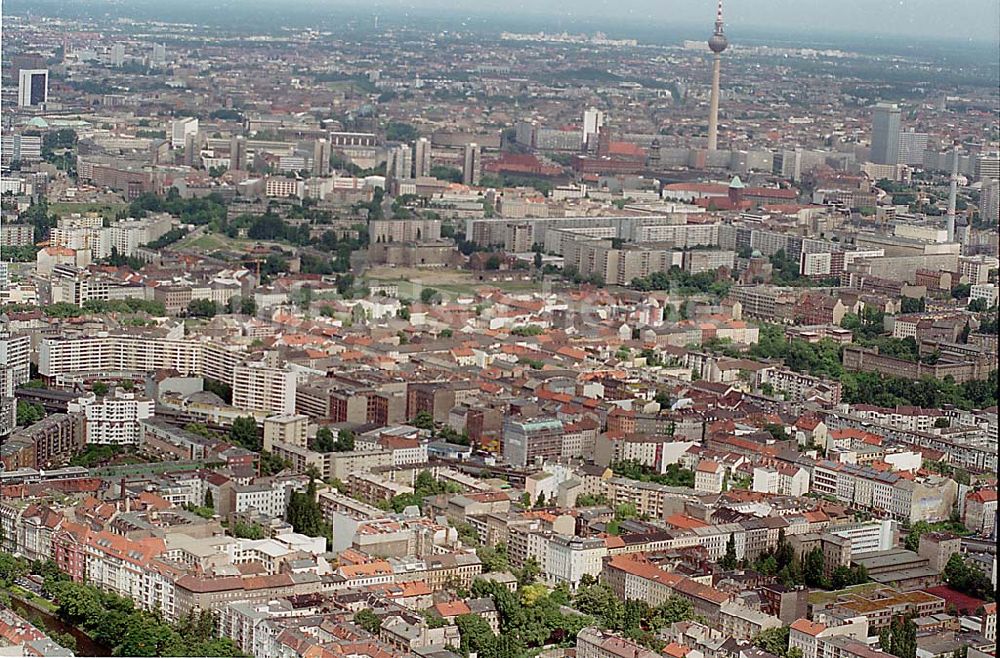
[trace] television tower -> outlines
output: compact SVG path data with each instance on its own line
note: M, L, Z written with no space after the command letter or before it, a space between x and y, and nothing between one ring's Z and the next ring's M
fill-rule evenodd
M714 32L708 41L708 45L713 54L712 82L710 102L710 109L708 133L708 150L713 151L717 149L718 131L718 117L720 88L721 54L728 46L728 41L724 33L723 25L722 0L719 0Z

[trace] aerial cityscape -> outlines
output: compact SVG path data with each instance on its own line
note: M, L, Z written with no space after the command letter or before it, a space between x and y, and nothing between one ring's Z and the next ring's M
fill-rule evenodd
M993 0L892 3L796 3L597 1L520 3L283 1L7 0L2 18L0 217L0 656L244 656L256 658L996 658L999 256L1000 252L1000 11Z

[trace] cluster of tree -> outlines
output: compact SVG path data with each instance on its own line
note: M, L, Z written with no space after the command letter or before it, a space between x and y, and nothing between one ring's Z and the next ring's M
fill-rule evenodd
M420 135L419 131L413 126L407 123L390 121L386 128L386 140L392 142L411 142L417 139Z
M506 544L501 542L493 546L486 545L480 546L476 549L476 553L483 565L483 569L485 573L494 572L505 572L510 570L508 550Z
M967 308L970 312L979 313L985 312L989 310L988 303L985 298L978 298L971 300L967 306Z
M900 313L919 313L926 310L926 302L924 297L909 297L905 296L901 298L900 309Z
M211 299L193 299L188 305L186 312L188 317L197 318L212 318L218 313L218 305Z
M98 263L119 268L128 268L134 271L140 271L145 264L142 260L135 256L128 256L120 253L116 247L112 246L110 255L107 257L98 261Z
M824 572L824 558L822 549L818 547L805 554L801 570L802 579L794 584L804 584L810 587L817 587L830 590L839 590L843 588L868 582L869 578L866 567L862 565L856 565L852 567L840 566L835 569L828 579Z
M321 536L329 538L331 533L330 525L325 522L321 509L316 499L316 486L315 479L311 477L305 491L294 491L291 495L286 512L286 521L291 524L296 532L312 537L317 537Z
M65 302L57 302L43 307L42 311L47 317L64 319L80 317L85 314L83 309L71 303ZM35 307L23 305L11 304L4 307L4 312L24 312L34 310Z
M549 196L554 186L553 182L547 179L530 176L521 176L505 174L488 174L481 177L480 184L485 187L492 187L497 189L511 187L529 187L534 189L546 196Z
M577 497L576 502L576 507L583 507L606 506L609 502L604 494L599 494L595 495L589 494L582 494Z
M232 404L232 389L230 385L224 382L209 378L203 378L203 390L216 395L221 399L228 404Z
M78 466L90 468L109 463L123 452L123 447L110 445L89 444L85 446L84 450L72 456L69 462L69 466Z
M227 222L225 229L226 234L230 237L237 237L241 230L245 229L247 237L254 240L285 241L295 245L307 245L312 242L310 224L306 222L295 225L288 223L280 216L274 213L271 207L262 215L240 215Z
M995 601L996 591L989 576L981 569L968 563L963 555L955 552L950 558L945 567L943 575L946 582L952 589L986 601Z
M115 656L166 655L191 655L236 656L242 655L231 639L216 637L215 621L211 611L193 613L174 625L166 623L156 614L136 609L132 600L104 592L93 586L60 579L50 585L57 604L57 614L64 622L81 628L97 642L111 648ZM47 578L46 587L50 586Z
M290 463L268 451L261 451L259 459L259 471L261 476L268 476L277 474L285 469L290 467Z
M802 654L801 649L797 648L789 648L789 643L790 629L786 626L782 627L767 629L762 631L752 638L752 643L756 646L780 658L801 658Z
M872 348L877 348L880 354L897 358L913 362L920 360L919 348L914 337L898 338L886 336L879 336L875 338L866 338L855 342L865 347Z
M460 488L453 483L438 481L430 471L423 470L416 477L413 484L414 492L409 494L400 494L394 497L388 502L388 506L397 513L401 512L408 506L422 507L424 498L446 493L460 493Z
M662 651L664 643L658 636L658 632L667 625L681 621L692 620L695 616L691 602L684 598L673 596L659 606L654 607L642 600L630 599L622 602L606 584L594 582L592 577L584 576L577 592L573 599L573 606L582 612L596 618L602 628L618 632L630 639L658 652Z
M460 649L464 652L477 652L483 658L525 658L530 650L538 647L575 642L576 635L593 621L590 617L580 614L566 613L560 608L569 602L568 588L561 587L551 591L539 584L524 585L515 594L499 583L476 580L471 591L474 597L491 597L497 608L500 620L500 635L494 635L486 621L475 615L463 615L456 619L461 638Z
M752 569L765 576L774 577L784 586L791 587L802 585L827 589L839 589L868 581L867 570L862 566L850 567L842 566L837 568L829 579L824 572L824 558L822 549L818 547L805 554L801 561L782 530L779 534L779 539L775 549L763 552L752 561L745 559L741 563L737 560L735 536L731 535L726 546L726 553L719 563L722 568L730 570L739 566Z
M133 298L118 300L109 300L91 299L84 302L83 310L89 313L98 314L120 313L124 314L131 313L143 313L153 316L162 317L166 315L166 310L162 302Z
M0 552L0 589L9 590L16 580L21 577L30 573L30 563L24 559L5 552Z
M526 325L522 326L515 326L509 331L512 336L524 337L538 336L544 333L544 329L537 325Z
M371 609L365 608L360 610L354 615L353 622L368 632L377 635L381 625L381 620Z
M433 415L426 411L419 411L411 421L411 424L419 429L428 430L434 430L434 422Z
M31 224L34 228L34 242L38 243L49 238L49 231L57 226L58 218L55 214L50 214L48 208L48 203L44 197L37 202L32 204L18 216L18 222Z
M780 359L789 368L798 372L806 372L814 376L840 377L843 372L841 361L840 346L827 338L814 344L798 339L787 341L783 328L777 325L765 324L760 327L758 343L750 348L749 355L757 359Z
M242 122L243 116L240 112L234 109L226 108L222 108L215 110L209 114L209 119L238 122Z
M690 295L702 293L710 293L720 298L725 296L733 282L718 279L715 272L704 272L692 274L675 266L666 272L655 272L646 277L638 277L632 280L629 287L644 292L659 290L666 290L683 295Z
M349 452L355 449L355 434L349 430L340 430L335 437L333 433L329 428L323 427L318 430L313 443L312 449L318 452L328 453L329 452Z
M177 189L172 187L163 198L152 193L144 193L134 200L129 206L125 216L139 218L145 217L149 212L165 212L180 219L182 223L198 225L210 225L214 230L218 230L225 225L226 217L226 201L216 192L205 197L186 199L181 198Z
M459 432L450 426L446 425L432 433L438 438L455 445L471 446L471 439L466 431Z
M6 260L10 262L35 262L39 248L34 245L19 245L17 246L5 246L3 249L3 255Z
M966 535L971 534L960 521L947 521L938 523L930 524L924 521L918 521L911 526L907 535L904 541L904 547L908 550L918 552L920 536L928 532L947 532L959 535ZM932 462L924 462L925 467ZM968 472L964 475L968 478ZM964 484L968 484L967 480Z
M959 385L949 376L944 379L936 379L929 376L916 380L881 375L877 373L853 372L841 375L843 387L843 401L852 404L862 403L890 407L901 405L911 405L926 408L939 408L949 404L965 410L988 408L997 404L997 370L992 370L986 380L971 380Z
M693 471L684 468L677 464L669 464L664 473L657 473L651 468L635 460L626 460L613 463L611 467L616 475L627 478L644 482L650 482L670 486L694 488L695 475Z
M782 249L773 254L769 259L772 266L772 284L786 286L802 284L803 280L810 281L806 278L801 276L800 271L800 263L795 259L791 257Z
M384 210L382 205L384 198L384 191L379 187L374 189L372 201L366 202L360 202L353 205L352 208L355 212L359 212L363 210L367 212L367 219L372 220L377 220L384 219Z
M860 315L852 313L846 313L840 322L841 327L852 331L854 342L861 344L884 334L884 313L873 306L866 306Z
M879 636L879 643L882 651L900 658L916 658L917 650L917 627L911 616L894 618L889 628L882 630Z
M237 538L256 540L264 539L266 536L265 528L259 524L255 523L250 523L242 521L237 521L234 525L232 531L234 536Z
M431 176L440 180L456 183L461 183L463 180L463 175L461 170L456 168L442 165L433 165L429 172Z
M152 249L162 249L180 240L187 235L188 231L184 228L180 227L175 227L170 230L155 240L149 242L146 246Z
M18 426L23 427L31 425L43 419L46 415L45 409L39 404L27 402L18 399L16 409L16 418Z
M250 416L243 416L235 418L229 430L228 440L232 443L254 452L260 452L262 445L261 436L255 419Z

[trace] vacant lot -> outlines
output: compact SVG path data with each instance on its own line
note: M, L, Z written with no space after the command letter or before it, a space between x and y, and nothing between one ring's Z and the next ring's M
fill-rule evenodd
M127 206L126 204L92 203L54 202L49 204L49 211L61 217L62 216L76 213L99 212L105 219L114 219L120 211L124 210Z
M523 292L537 288L538 284L529 281L499 282L480 281L474 273L449 269L429 269L378 267L367 270L364 277L371 282L398 283L401 296L418 299L423 288L433 288L451 298L463 295L471 295L478 289L484 287L493 287L512 292Z

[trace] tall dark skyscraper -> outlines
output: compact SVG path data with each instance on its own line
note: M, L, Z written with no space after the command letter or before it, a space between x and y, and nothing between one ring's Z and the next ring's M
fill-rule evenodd
M872 123L871 152L870 161L877 164L889 164L894 165L898 163L901 122L901 115L898 106L894 104L880 103L874 109Z
M24 107L40 105L47 102L48 80L48 69L21 69L19 73L18 98L18 105Z

